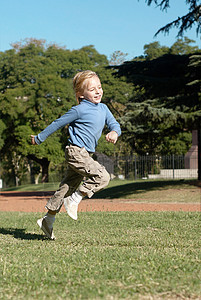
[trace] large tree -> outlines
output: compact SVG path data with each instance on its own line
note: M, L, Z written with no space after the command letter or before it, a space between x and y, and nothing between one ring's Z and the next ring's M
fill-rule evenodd
M0 115L2 122L0 145L1 145L1 157L4 156L4 163L9 162L18 183L20 168L20 162L26 157L40 164L42 169L42 181L48 181L48 169L50 162L57 164L65 159L62 144L64 140L63 136L66 135L65 128L61 131L54 134L39 147L33 147L30 143L30 134L37 134L54 120L65 113L71 106L76 104L72 84L72 78L77 71L81 69L94 69L99 65L107 65L107 60L106 56L100 54L91 46L84 47L79 50L70 51L53 45L46 45L44 41L30 39L21 44L17 44L13 45L13 49L0 53Z
M98 53L93 45L85 46L78 50L69 51L56 45L48 45L42 40L28 39L21 43L17 43L13 45L13 49L0 53L0 116L2 120L0 126L0 138L1 156L4 162L5 170L9 170L9 174L14 174L16 183L19 183L25 169L25 165L29 164L36 172L42 171L42 181L48 181L48 173L50 162L53 167L64 161L64 150L67 140L67 127L60 130L52 135L43 143L38 147L33 147L30 143L30 134L37 134L54 120L62 115L76 103L72 85L72 78L79 70L91 69L97 72L101 79L103 85L104 93L103 101L108 105L117 118L122 115L125 108L125 104L131 96L133 87L127 83L125 79L119 79L113 76L111 70L106 68L108 65L107 57ZM112 148L106 142L103 137L100 142L98 150L107 153L111 152ZM126 147L118 143L120 149ZM36 163L40 165L40 169L36 167Z
M156 36L161 32L165 33L169 33L170 30L174 27L178 28L178 32L177 37L181 36L182 37L186 31L190 29L195 25L196 26L196 30L197 36L200 36L201 32L201 5L200 0L185 0L186 4L189 6L188 13L183 16L179 16L176 20L174 20L168 24L165 25L158 30L155 35ZM201 129L199 126L198 131L198 179L201 180ZM169 0L145 0L149 6L153 3L160 7L161 10L166 10L170 7ZM200 77L200 73L198 77L199 79ZM199 66L199 61L198 64Z
M167 54L152 60L136 61L128 62L118 67L118 76L126 76L128 81L140 86L142 88L144 88L144 93L138 94L130 100L127 106L126 114L121 118L122 126L125 131L125 137L139 153L147 152L152 153L161 152L166 137L171 137L172 140L179 136L182 132L187 132L196 129L200 130L201 118L201 82L200 78L201 70L201 53L182 55L175 55Z
M150 60L155 59L162 56L166 54L170 54L181 55L189 54L197 52L198 52L201 50L197 47L199 46L194 46L192 45L196 42L195 41L186 37L182 38L178 38L177 40L170 48L166 46L161 46L159 42L157 41L147 44L144 45L144 56L141 56L141 60L145 60L143 59ZM134 59L137 60L138 60L138 58Z

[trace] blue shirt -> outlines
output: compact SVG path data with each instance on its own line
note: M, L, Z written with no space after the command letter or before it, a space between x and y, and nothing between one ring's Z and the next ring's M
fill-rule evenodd
M47 137L59 129L69 124L69 133L70 135L69 142L80 147L85 147L88 152L94 152L105 125L106 125L110 131L116 131L119 137L121 134L120 126L114 117L111 112L105 104L101 103L96 104L84 99L79 105L72 107L69 111L59 118L53 122L40 133L35 137L36 144L39 144L46 140Z

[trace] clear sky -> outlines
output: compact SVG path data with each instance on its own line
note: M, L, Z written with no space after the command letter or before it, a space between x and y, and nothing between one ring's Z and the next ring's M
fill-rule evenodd
M163 12L153 4L148 7L144 0L59 0L0 0L0 8L1 12L0 23L0 51L4 51L11 48L11 44L27 38L45 39L49 43L55 43L66 48L71 50L80 48L87 45L93 45L100 54L104 54L109 58L114 51L119 50L128 54L128 59L144 54L143 49L144 45L158 40L162 46L171 46L176 40L177 30L175 29L170 31L169 35L165 35L161 33L154 39L154 35L159 28L174 20L178 17L188 13L188 7L185 0L176 0L170 1L170 8L167 12ZM201 49L201 38L196 36L196 32L195 27L186 32L185 36L196 41L194 45L198 45Z

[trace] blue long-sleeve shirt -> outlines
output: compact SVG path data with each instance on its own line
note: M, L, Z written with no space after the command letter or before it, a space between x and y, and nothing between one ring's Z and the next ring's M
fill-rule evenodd
M98 141L101 136L104 127L106 124L110 131L116 131L119 137L121 134L120 126L108 108L105 104L101 103L96 104L84 99L78 106L72 107L69 111L59 118L54 121L35 137L35 142L40 145L50 135L59 129L69 124L69 133L70 135L69 142L80 147L85 147L88 152L94 152L97 145Z

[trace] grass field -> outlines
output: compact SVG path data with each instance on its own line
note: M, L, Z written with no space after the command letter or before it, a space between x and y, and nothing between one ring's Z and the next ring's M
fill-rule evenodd
M80 213L78 221L76 222L67 217L65 213L58 214L54 229L57 241L46 240L36 224L36 219L42 216L38 213L0 212L0 299L146 299L201 299L201 255L200 228L201 222L199 213L170 212L120 212L116 213L100 212Z
M201 299L201 242L200 238L201 230L201 217L200 212L80 212L78 222L73 221L64 213L59 214L55 223L54 231L57 238L55 242L46 239L36 224L36 219L42 217L41 213L0 212L0 299L51 299L104 299L108 300L127 299L166 299L170 300L181 299ZM94 198L116 198L137 199L144 202L201 202L201 189L192 181L179 180L149 181L136 181L138 182L113 180L106 189L96 194ZM13 190L26 191L33 191L56 190L59 183L23 186Z
M95 194L93 198L97 198L102 199L102 198L113 199L136 199L142 202L168 202L201 203L201 189L198 185L198 181L188 180L143 180L139 181L119 180L111 180L107 188ZM27 185L5 189L1 190L12 191L54 191L58 189L59 183L42 183L44 184L32 185Z

